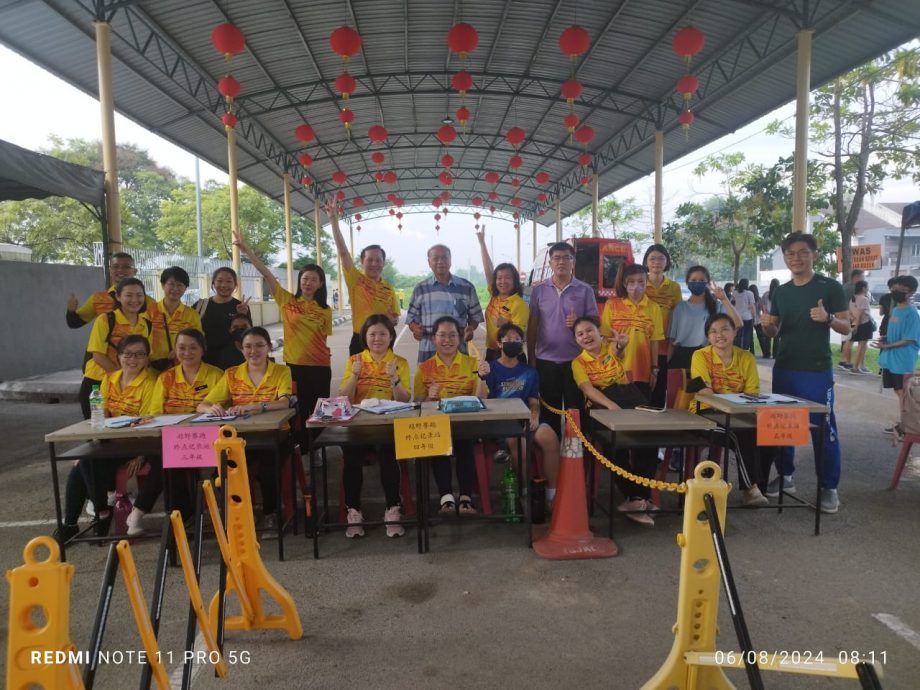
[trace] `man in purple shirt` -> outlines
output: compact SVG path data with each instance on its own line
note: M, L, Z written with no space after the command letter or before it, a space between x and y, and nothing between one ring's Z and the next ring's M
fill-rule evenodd
M575 320L583 316L599 317L597 303L592 287L574 277L575 253L573 246L566 242L559 242L550 247L549 256L553 273L552 278L533 287L530 299L530 316L527 329L528 360L534 362L539 376L541 398L555 408L582 408L583 396L575 384L570 362L582 352L575 340L572 328ZM540 421L548 424L561 435L560 417L542 408Z

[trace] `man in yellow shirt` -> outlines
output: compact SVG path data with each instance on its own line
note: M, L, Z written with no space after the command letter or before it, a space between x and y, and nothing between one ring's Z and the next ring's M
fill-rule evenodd
M134 277L137 273L133 256L124 252L117 252L109 258L109 270L112 286L107 290L95 292L80 305L75 293L71 292L67 304L66 321L68 326L73 329L80 328L93 320L99 315L111 312L119 305L115 293L117 284L124 278ZM156 302L148 295L147 300L147 307L151 306Z
M392 319L394 326L397 322L401 311L398 294L394 287L382 277L386 259L386 252L378 245L370 245L361 250L360 259L363 272L356 268L352 256L339 228L337 210L332 206L328 206L327 213L331 222L333 236L337 249L349 295L352 311L353 335L349 345L349 355L359 354L363 349L360 338L360 332L366 318L373 314L384 314Z

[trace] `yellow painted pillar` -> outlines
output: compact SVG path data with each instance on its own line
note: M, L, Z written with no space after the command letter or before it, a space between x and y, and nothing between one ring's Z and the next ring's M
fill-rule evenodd
M599 183L599 176L595 173L592 177L592 237L599 237L598 222Z
M287 270L287 286L289 292L294 293L295 289L294 283L293 260L292 238L291 215L290 192L290 178L287 172L283 176L284 206L285 230L286 260Z
M557 197L556 202L556 241L558 242L562 240L562 229L561 206L561 201L559 197Z
M662 224L663 202L663 169L664 147L664 132L658 128L655 133L655 187L654 210L654 242L659 244L662 243Z
M804 29L797 32L796 94L796 116L793 184L793 209L792 230L805 232L807 228L807 174L809 127L810 87L810 78L813 29Z
M107 227L108 237L108 252L113 253L122 251L122 244L120 214L120 195L118 181L117 158L114 117L114 97L112 85L111 52L111 25L105 22L94 21L96 44L99 100L100 104L103 164L105 176Z
M322 267L321 248L321 236L322 228L320 215L321 211L320 202L318 198L314 198L314 213L315 235L315 250L316 256L315 261L316 265Z
M228 183L230 199L230 207L231 229L232 233L240 232L239 219L237 178L236 141L235 127L225 127L227 134L228 156ZM232 250L232 267L239 277L238 285L234 294L239 300L242 296L242 285L240 251L236 245L231 244Z

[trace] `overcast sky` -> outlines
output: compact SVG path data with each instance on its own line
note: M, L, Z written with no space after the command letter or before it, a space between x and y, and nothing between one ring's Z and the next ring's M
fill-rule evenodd
M66 138L100 139L99 102L4 47L0 47L0 84L4 94L29 94L0 108L0 138L30 149L46 147L51 133ZM407 213L402 220L403 230L398 232L396 219L391 217L361 223L362 231L355 238L356 247L374 243L383 244L401 272L414 275L428 271L425 248L439 241L451 246L455 267L481 263L473 227L476 221L470 215L451 213L440 222L441 231L436 237L432 207L428 205L421 213ZM721 151L743 151L749 162L771 164L781 156L792 155L792 142L781 137L766 135L763 130L771 120L791 118L794 112L791 104L667 166L664 177L665 201L664 220L669 220L680 203L695 198L703 198L719 191L717 178L699 180L691 171L705 156ZM153 134L134 122L116 113L116 136L119 141L134 143L147 150L156 161L188 179L194 179L194 156ZM510 218L487 219L487 237L493 252L494 263L505 261L516 262L515 232ZM614 194L620 200L632 197L647 214L633 225L633 229L650 230L655 176L648 175ZM910 181L889 184L880 196L881 201L913 201L918 194ZM521 250L523 269L529 271L532 254L532 225L527 221L522 227ZM201 168L202 183L209 178L226 183L226 173L203 162ZM555 228L538 225L538 245L554 239ZM671 132L668 137L683 136L683 132Z

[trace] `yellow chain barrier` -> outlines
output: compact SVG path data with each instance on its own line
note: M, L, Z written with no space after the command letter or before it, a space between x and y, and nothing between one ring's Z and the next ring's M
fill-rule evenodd
M576 435L586 449L607 469L624 478L637 484L661 491L667 491L681 493L687 493L686 482L676 483L647 478L636 475L610 461L597 450L589 441L575 422L568 410L558 409L553 407L540 398L541 405L549 411L557 415L562 416L570 423Z

